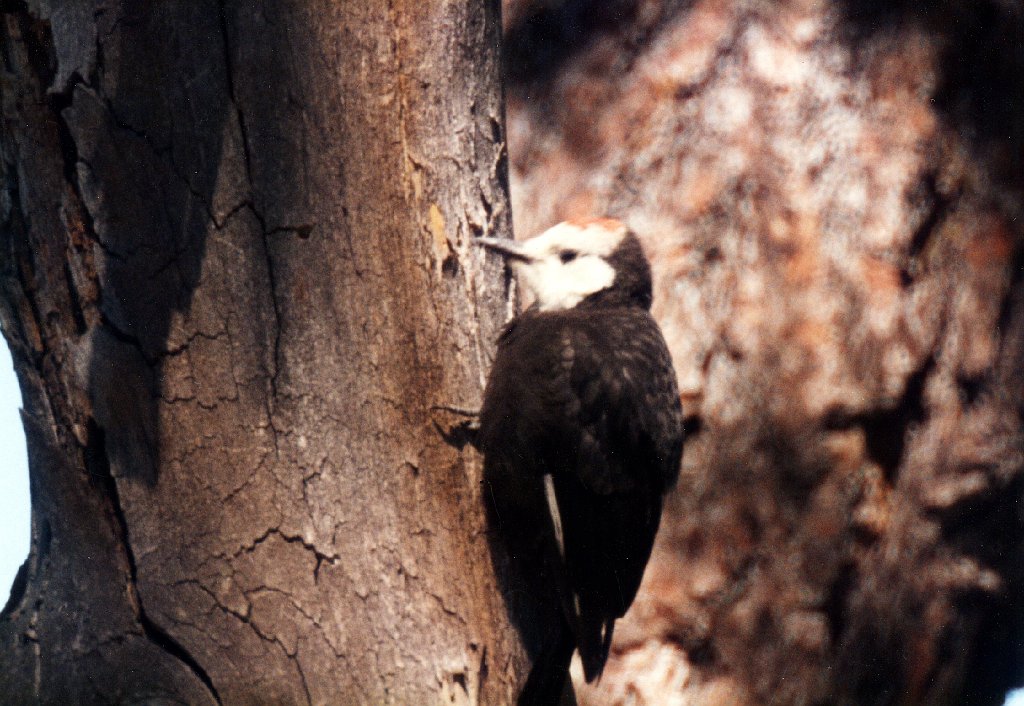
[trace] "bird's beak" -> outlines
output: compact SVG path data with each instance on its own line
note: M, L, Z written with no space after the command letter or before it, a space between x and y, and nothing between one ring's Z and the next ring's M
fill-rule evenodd
M519 243L511 240L486 237L478 237L473 240L473 242L496 252L509 261L531 262L533 258L525 253Z

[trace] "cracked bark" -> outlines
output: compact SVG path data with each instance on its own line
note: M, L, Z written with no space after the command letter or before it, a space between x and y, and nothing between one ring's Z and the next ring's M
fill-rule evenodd
M1024 357L1022 124L1024 7L1019 3L703 0L505 0L512 199L518 233L524 237L566 218L608 213L631 223L654 258L655 308L676 362L689 428L681 482L666 507L662 529L638 599L616 632L610 662L599 685L578 685L580 704L1001 704L1007 689L1021 682L1024 642L1022 361Z
M507 703L523 671L523 653L508 625L486 544L479 495L479 461L471 447L455 448L438 431L432 407L478 405L491 346L506 311L505 282L468 243L472 234L501 234L509 228L497 58L497 3L394 2L376 9L369 3L150 3L14 0L0 4L1 195L0 324L12 348L24 396L33 496L33 548L0 619L0 699L45 703Z

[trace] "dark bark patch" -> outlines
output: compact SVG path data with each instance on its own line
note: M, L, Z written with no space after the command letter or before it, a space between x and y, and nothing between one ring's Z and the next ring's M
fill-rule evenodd
M895 408L867 414L862 421L865 434L868 455L879 464L887 480L891 483L895 482L904 454L908 433L925 419L926 413L923 396L926 379L935 365L935 357L929 357L924 366L908 378L904 393Z
M51 86L57 70L57 61L53 46L52 34L49 23L42 19L36 17L30 12L26 3L22 0L8 0L0 6L0 12L15 15L26 51L29 64L39 81L39 87L43 90Z
M927 413L924 404L924 385L937 364L934 356L929 356L921 367L908 377L903 394L895 406L873 410L860 414L848 415L840 410L831 410L824 419L824 428L830 430L841 430L859 426L864 429L867 454L882 470L889 484L894 484L899 471L909 433L926 420Z
M636 0L557 0L553 2L526 1L505 33L504 72L507 86L514 90L520 89L541 88L555 80L570 62L604 36L614 36L623 45L620 60L626 61L643 50L663 27L692 4L692 0L671 0L661 3L653 17L640 15L641 3Z
M596 2L592 0L564 0L557 2L531 3L519 19L505 34L505 73L507 82L513 86L551 79L574 56L586 48L601 33L626 23L635 10L634 0L616 0L612 2Z
M74 282L73 276L69 265L66 262L63 268L68 292L68 296L71 306L71 314L75 326L75 330L78 335L84 334L88 328L84 313L82 302L78 294L78 289Z
M828 622L832 644L839 644L846 628L848 617L848 603L851 592L854 589L857 575L857 569L855 563L847 562L840 567L826 594L826 598L823 607Z
M987 375L982 374L972 375L959 374L956 378L956 382L961 402L964 407L969 407L976 404L986 388L987 382Z
M915 198L928 206L924 216L913 232L904 263L900 270L901 286L910 286L922 273L921 257L928 243L932 241L948 215L955 207L959 193L945 194L938 189L938 175L934 170L924 176L919 185L918 193Z
M1020 336L1020 325L1014 326L1016 322L1020 320L1020 314L1024 306L1024 251L1024 244L1017 242L1015 246L1014 253L1010 267L1010 284L1001 304L997 320L996 331L1003 339L1003 347L1008 343L1007 339L1014 333ZM1019 338L1011 343L1020 349L1022 342Z
M995 179L1018 190L1024 186L1019 166L1024 149L1024 125L1018 117L1024 97L1024 12L1018 3L992 0L965 3L954 0L932 0L925 2L874 0L842 0L839 4L849 36L857 47L876 35L898 34L910 27L921 27L936 36L943 51L938 65L939 75L934 104L960 135L971 141L978 157L984 162Z
M453 252L446 257L444 259L441 265L442 272L446 277L453 278L459 273L459 262L457 257Z

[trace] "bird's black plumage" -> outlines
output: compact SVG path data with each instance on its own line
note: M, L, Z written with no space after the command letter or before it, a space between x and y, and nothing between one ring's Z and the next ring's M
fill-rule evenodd
M637 592L659 523L663 495L677 476L682 446L682 418L675 375L664 339L649 311L651 295L650 269L635 236L626 232L612 252L601 256L616 272L612 284L588 295L571 308L550 310L529 309L511 321L502 334L486 390L479 435L494 526L514 560L524 569L529 592L556 594L567 626L581 655L587 681L599 676L608 653L614 621L625 613ZM548 495L552 489L557 507L553 514ZM550 638L553 644L566 642L562 636Z

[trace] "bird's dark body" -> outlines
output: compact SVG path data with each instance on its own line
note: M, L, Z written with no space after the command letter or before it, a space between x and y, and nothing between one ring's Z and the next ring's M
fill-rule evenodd
M637 273L619 263L614 287L589 297L570 309L550 311L527 310L509 324L500 338L481 413L480 444L485 456L485 476L493 526L516 564L526 567L528 590L557 596L549 601L560 606L581 655L587 681L599 675L606 658L614 621L625 613L637 592L659 523L663 494L677 476L682 446L682 418L675 376L663 336L650 314L650 275L641 252ZM559 547L545 488L545 475L550 475L564 537L564 551ZM627 256L635 260L640 245L629 235Z

